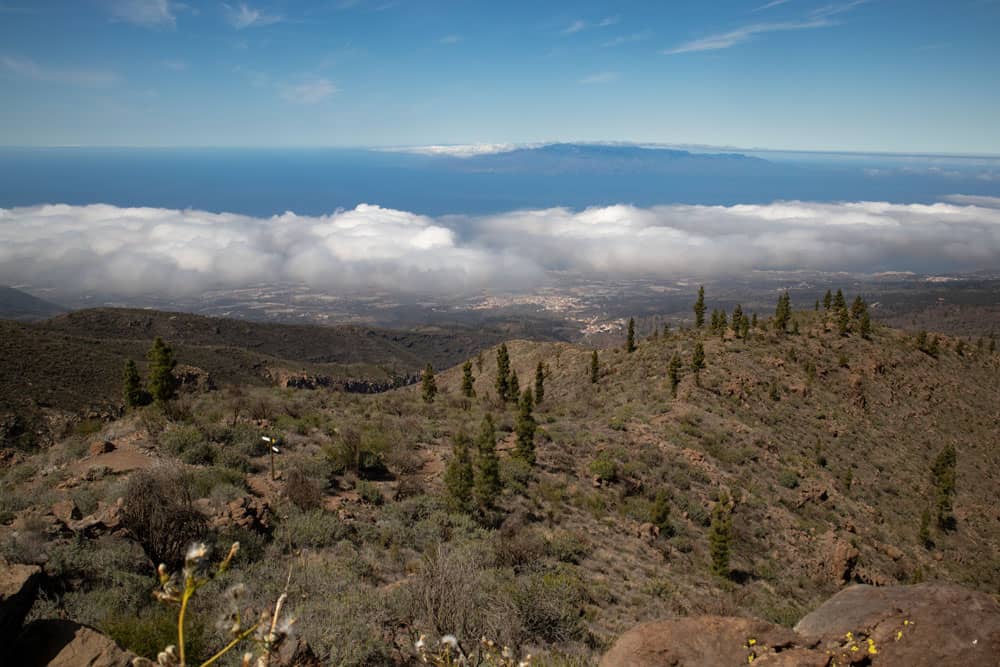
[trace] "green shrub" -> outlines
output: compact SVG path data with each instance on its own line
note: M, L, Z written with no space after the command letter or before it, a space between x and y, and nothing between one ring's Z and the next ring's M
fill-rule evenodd
M548 547L551 556L561 562L578 564L592 552L592 545L586 537L577 532L565 530L558 530L549 538Z
M291 549L312 548L318 549L334 545L341 540L350 537L350 527L343 523L336 515L320 510L314 510L309 512L302 512L294 511L279 524L275 532L275 541Z
M91 436L101 431L104 424L100 419L84 419L77 423L73 428L74 434L83 437Z
M202 498L209 497L214 489L220 486L226 485L245 490L246 486L244 475L236 471L227 468L212 466L212 467L194 469L188 473L190 490L195 498Z
M176 610L171 607L155 607L141 614L117 612L99 624L99 628L121 646L141 656L155 656L167 646L177 643L177 625ZM187 650L187 657L190 664L199 664L210 656L210 641L207 635L208 623L200 622L187 623L185 629L185 642Z
M616 462L610 459L607 455L602 453L590 463L589 469L592 475L603 482L612 483L617 479L618 473L618 466Z
M194 425L183 424L175 426L166 430L159 436L158 441L163 450L174 456L183 457L186 452L206 443L205 435Z
M532 471L531 466L521 459L517 458L502 458L500 461L500 477L502 487L511 489L514 493L526 494L528 485L532 477Z
M575 574L565 569L555 571L544 573L532 573L518 578L511 593L526 633L535 640L550 643L560 643L579 639L584 632L579 609L585 598L583 584Z
M787 488L792 489L797 488L799 484L799 476L794 470L788 469L783 469L779 475L778 480L781 485Z
M382 505L385 499L381 491L377 485L367 480L358 480L355 489L358 493L362 501L374 505Z

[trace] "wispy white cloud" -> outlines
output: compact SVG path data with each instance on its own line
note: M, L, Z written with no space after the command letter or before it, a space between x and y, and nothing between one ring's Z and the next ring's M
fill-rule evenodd
M0 71L4 71L13 76L43 82L65 84L84 87L107 87L119 83L120 77L112 71L53 67L42 65L28 58L12 56L0 56Z
M339 90L330 80L323 78L318 78L299 83L282 86L281 96L288 101L300 104L316 104L326 99Z
M283 20L283 16L267 14L262 10L249 7L246 3L240 3L236 8L229 5L225 5L229 18L230 22L235 29L240 30L252 27L261 27L277 23Z
M145 27L174 27L176 23L176 12L179 6L170 0L106 0L108 9L114 19Z
M684 43L676 47L661 51L662 54L669 55L726 49L748 41L758 36L769 33L805 30L829 27L837 25L836 17L870 1L871 0L851 0L847 2L829 4L811 10L805 19L794 21L756 23L740 27L730 31L711 35ZM784 4L786 0L775 0L758 8L760 10Z
M602 43L601 46L606 48L619 46L625 44L643 41L650 38L652 36L652 32L648 31L644 31L625 35L621 35Z
M602 71L586 76L579 80L579 83L584 84L602 84L614 82L619 78L619 73L612 71Z
M444 44L455 44L460 42L464 39L461 35L453 34L449 34L439 39L437 43Z
M123 21L147 28L174 28L177 24L177 12L190 8L185 4L171 0L106 0L112 18L117 21Z
M367 204L321 216L282 215L263 218L192 210L55 205L0 209L0 284L30 283L101 294L197 294L207 289L295 281L328 291L373 288L412 292L454 293L513 284L528 287L539 284L551 270L587 276L652 277L744 274L752 270L881 271L967 271L1000 266L1000 198L954 195L932 205L864 201L837 203L794 201L726 206L672 205L643 208L622 204L576 211L562 207L477 216L426 216Z
M188 66L186 62L182 60L167 59L162 61L162 65L167 69L177 72L185 71Z
M686 53L725 49L745 42L759 35L776 32L793 31L821 28L833 25L831 21L821 18L810 19L810 20L794 22L758 23L741 27L731 31L712 35L699 39L690 41L673 48L660 51L666 55L674 55Z
M789 2L791 0L772 0L758 7L753 10L755 12L763 11L779 6L783 5Z
M620 17L616 15L606 17L594 23L581 19L575 20L560 32L563 34L573 34L593 28L603 28L617 25L620 21Z
M845 13L863 4L867 4L871 0L851 0L847 2L826 4L811 11L810 15L815 18L826 18Z

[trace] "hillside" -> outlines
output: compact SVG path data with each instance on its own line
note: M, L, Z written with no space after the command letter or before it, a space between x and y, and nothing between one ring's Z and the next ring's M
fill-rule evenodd
M0 285L0 319L6 319L22 321L34 321L52 317L66 311L66 309L17 289Z
M284 370L332 377L378 382L418 372L429 362L444 368L501 339L502 332L467 329L397 331L346 326L311 326L264 323L147 310L106 308L81 310L31 324L0 320L0 408L33 405L74 411L120 404L122 367L128 358L143 364L150 343L157 335L170 343L182 363L207 370L218 384L259 387L271 383L269 370Z
M372 396L265 388L210 392L182 398L166 415L153 406L104 425L91 425L50 448L10 454L0 482L9 490L0 507L0 558L44 563L54 582L36 617L65 616L94 625L135 651L149 650L139 639L170 623L143 592L155 584L152 563L134 541L108 528L70 538L52 503L71 499L82 515L111 508L137 470L174 463L177 484L186 484L211 519L210 539L222 545L236 538L246 545L232 576L251 587L248 604L263 604L281 592L289 572L299 635L329 664L412 664L414 639L451 633L468 642L484 635L537 654L536 665L592 665L622 633L640 622L697 614L750 615L789 627L849 582L881 585L931 581L953 582L995 595L1000 583L1000 509L993 500L998 482L1000 356L940 336L937 357L920 350L912 335L877 326L871 338L838 335L830 314L794 312L799 334L777 334L768 320L744 339L691 330L641 341L636 352L602 349L597 383L589 382L591 350L563 343L512 341L506 344L523 389L531 384L539 361L546 363L545 398L535 411L537 465L530 467L514 457L517 407L496 400L496 350L471 357L476 399L462 398L460 366L438 373L436 400L425 403L419 385ZM495 511L466 513L447 498L443 475L460 432L475 437L486 413L496 421L503 490ZM921 536L921 514L937 508L931 468L946 444L957 451L952 519ZM732 556L724 577L710 572L709 518L724 498L733 523ZM259 435L283 434L278 481L271 482ZM667 377L668 361L677 350L685 366L675 399ZM689 366L696 342L704 344L707 367L696 376ZM114 451L89 446L112 441Z

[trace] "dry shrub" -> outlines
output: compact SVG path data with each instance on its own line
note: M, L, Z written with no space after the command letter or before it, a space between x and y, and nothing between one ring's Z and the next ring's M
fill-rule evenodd
M206 517L193 505L192 479L180 469L162 467L147 471L137 471L130 476L125 488L122 515L123 524L154 564L164 563L173 568L183 563L185 552L189 544L203 537L208 530Z
M302 511L309 511L320 507L323 500L323 494L319 485L297 466L288 471L284 487L284 493L287 498Z

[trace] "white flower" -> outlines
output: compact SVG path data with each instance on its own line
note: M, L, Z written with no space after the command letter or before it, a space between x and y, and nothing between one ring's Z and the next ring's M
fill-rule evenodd
M195 542L190 545L187 551L185 558L186 562L196 562L202 560L207 556L208 548L206 544L199 542Z

